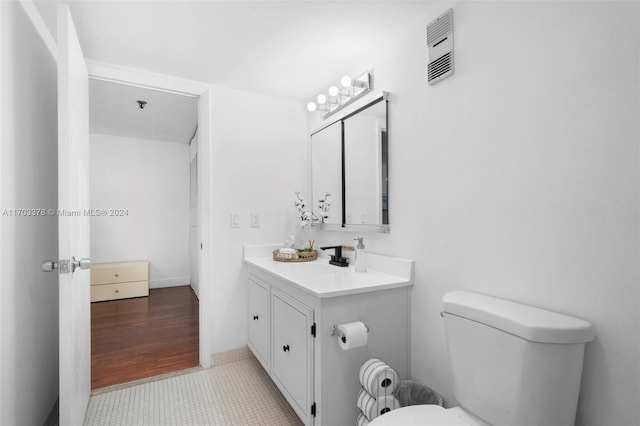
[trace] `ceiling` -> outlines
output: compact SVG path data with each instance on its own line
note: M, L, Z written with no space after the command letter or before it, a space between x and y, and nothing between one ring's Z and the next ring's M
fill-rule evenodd
M89 85L90 101L90 132L94 133L137 138L168 142L189 143L196 131L198 105L197 98L143 88L90 79ZM139 108L138 100L142 100L147 102L143 109Z
M380 51L387 51L399 36L397 25L393 32L386 23L408 14L424 14L425 2L379 1L363 2L347 1L115 1L69 1L85 58L278 97L306 103L346 74L354 76L373 67L378 61ZM49 29L55 34L55 2L35 2Z

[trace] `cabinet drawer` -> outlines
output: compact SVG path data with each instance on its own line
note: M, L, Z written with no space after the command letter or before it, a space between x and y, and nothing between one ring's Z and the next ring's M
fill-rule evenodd
M110 263L96 264L91 266L91 286L98 285L116 283L142 281L148 281L148 261L140 261L138 262L132 262Z
M136 282L131 282L114 284L92 285L91 288L91 302L138 297L149 296L148 281L138 281Z

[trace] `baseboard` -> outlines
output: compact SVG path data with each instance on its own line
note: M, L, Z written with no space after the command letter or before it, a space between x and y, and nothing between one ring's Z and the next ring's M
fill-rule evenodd
M192 284L191 283L191 287L194 293L198 299L199 300L200 300L199 291L199 287L195 286Z
M179 286L183 286L190 285L190 277L172 277L174 278L157 279L149 280L149 288L153 289L156 288L174 287Z
M228 363L240 361L252 358L254 355L246 345L244 347L216 353L212 354L211 358L213 367Z

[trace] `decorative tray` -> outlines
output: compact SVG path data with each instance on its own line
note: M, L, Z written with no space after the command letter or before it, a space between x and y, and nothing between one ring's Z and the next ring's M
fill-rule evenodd
M273 260L283 262L307 262L316 260L318 257L318 253L316 250L308 251L300 251L294 254L283 254L279 253L279 250L273 250Z

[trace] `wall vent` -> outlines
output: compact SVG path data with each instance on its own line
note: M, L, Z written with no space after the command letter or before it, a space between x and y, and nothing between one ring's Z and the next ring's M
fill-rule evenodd
M454 74L453 34L453 9L449 9L439 17L427 25L427 42L429 54L429 60L427 68L428 84L433 85Z

